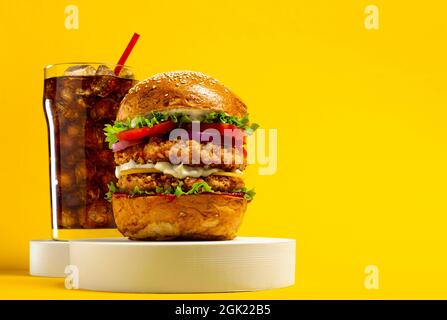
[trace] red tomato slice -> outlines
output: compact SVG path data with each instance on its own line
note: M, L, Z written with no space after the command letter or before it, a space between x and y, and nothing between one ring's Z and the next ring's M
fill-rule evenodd
M230 130L239 129L235 126L230 124L214 123L200 123L200 128L202 131L208 129L214 129L218 130L221 135L223 135L225 129L232 129Z
M156 135L163 134L175 128L175 123L170 120L155 125L151 127L147 127L130 129L125 131L120 132L115 136L120 140L133 140Z
M201 131L203 131L210 128L218 130L222 137L228 135L228 131L231 130L230 134L234 139L239 138L243 139L245 136L245 131L235 126L230 124L214 123L201 123L200 125Z

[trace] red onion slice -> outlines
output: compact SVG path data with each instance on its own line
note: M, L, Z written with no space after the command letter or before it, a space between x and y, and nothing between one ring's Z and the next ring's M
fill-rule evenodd
M112 145L112 151L115 152L120 151L126 148L143 142L144 141L144 137L143 139L127 140L122 140L117 142Z

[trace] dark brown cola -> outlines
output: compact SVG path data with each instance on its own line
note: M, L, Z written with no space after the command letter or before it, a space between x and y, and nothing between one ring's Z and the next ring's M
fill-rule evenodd
M53 229L111 228L115 227L111 205L104 197L107 190L107 184L111 181L115 182L113 154L104 139L103 127L107 123L112 123L116 116L120 102L128 91L136 83L133 79L114 76L110 69L96 69L94 74L78 72L83 66L77 66L76 72L64 72L69 75L52 77L45 79L44 95L44 104L48 125L50 157L51 194L53 217ZM108 71L98 75L98 71ZM85 71L92 72L91 68Z

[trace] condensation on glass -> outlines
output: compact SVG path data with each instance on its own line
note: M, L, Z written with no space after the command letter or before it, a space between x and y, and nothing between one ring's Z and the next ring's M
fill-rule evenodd
M111 181L115 182L113 154L105 141L103 129L106 123L112 123L115 119L119 104L128 91L136 82L133 70L128 67L122 67L119 77L114 75L115 66L101 63L73 63L52 65L45 67L44 97L44 107L48 125L50 168L51 202L53 239L65 240L66 236L62 236L64 230L86 230L115 228L111 204L103 198L108 190L107 184Z

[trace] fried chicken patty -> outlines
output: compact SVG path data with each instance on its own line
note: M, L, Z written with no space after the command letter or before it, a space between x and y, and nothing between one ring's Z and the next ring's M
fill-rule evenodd
M145 144L143 143L129 147L121 151L115 152L115 161L118 166L133 160L137 163L142 164L150 162L170 162L170 155L176 155L180 158L184 154L189 163L182 161L185 164L193 166L200 166L207 165L212 168L219 168L228 171L233 171L237 169L244 170L246 166L246 160L244 156L243 151L236 148L216 146L211 143L200 143L194 140L190 140L184 143L170 140L163 140L157 137L153 137ZM193 157L200 159L200 164L192 164Z
M166 175L159 173L154 173L150 174L133 174L121 176L117 183L117 187L127 192L133 191L137 187L143 191L154 192L158 186L166 190L175 189L182 181L182 190L186 192L192 187L194 183L205 181L214 191L227 192L231 192L244 187L244 181L240 178L223 176L211 175L207 177L197 178L188 177L184 179L178 179L172 176Z

